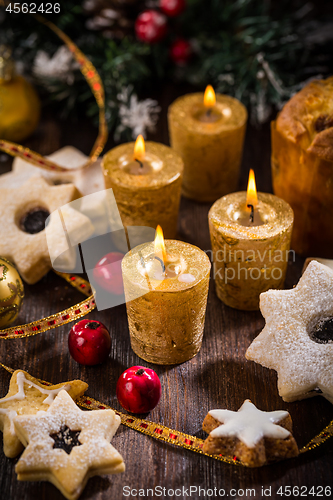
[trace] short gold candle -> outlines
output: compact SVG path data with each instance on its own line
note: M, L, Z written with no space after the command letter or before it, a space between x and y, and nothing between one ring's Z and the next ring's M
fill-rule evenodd
M185 196L201 202L212 202L226 194L236 190L238 186L239 174L247 116L246 108L238 100L228 96L219 94L216 95L216 104L211 108L206 109L203 102L204 93L195 93L183 96L174 101L169 108L168 118L171 147L180 154L184 161L184 173L182 191Z
M178 273L173 277L161 281L152 277L148 267L154 256L154 244L150 243L137 246L126 254L122 262L122 269L130 336L132 349L141 358L148 362L165 365L182 363L192 358L199 352L202 343L211 264L209 259L203 251L196 247L180 241L166 240L165 244L167 253L176 264L170 267L178 268ZM155 261L155 265L160 266L159 262Z
M214 276L217 296L228 306L243 310L259 310L259 295L269 289L279 289L283 287L288 261L293 221L293 212L290 206L283 200L271 194L263 193L258 193L257 215L261 218L262 225L244 225L244 218L249 217L246 208L246 192L236 192L223 197L212 206L209 213L209 224L214 264Z
M102 164L106 188L112 188L124 226L143 226L155 228L158 224L162 225L166 237L171 238L175 237L176 233L183 169L183 162L179 155L167 146L153 142L146 142L146 153L142 161L143 165L143 173L135 162L134 155L134 143L130 142L119 146L111 150L104 156Z

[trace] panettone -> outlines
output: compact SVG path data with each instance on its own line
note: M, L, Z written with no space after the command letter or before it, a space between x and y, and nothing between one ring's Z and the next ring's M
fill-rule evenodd
M333 225L332 221L333 207L333 76L325 80L319 80L313 81L292 97L279 114L276 121L272 122L272 172L274 193L288 202L292 206L295 215L294 230L292 240L292 247L296 252L305 256L313 254L323 257L333 257Z

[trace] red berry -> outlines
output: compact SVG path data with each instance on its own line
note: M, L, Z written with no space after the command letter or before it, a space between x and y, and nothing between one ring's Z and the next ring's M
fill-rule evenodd
M187 40L183 39L178 39L173 42L170 48L170 57L175 64L181 65L185 65L190 59L192 55L192 50L191 45Z
M68 339L68 343L69 351L74 360L83 365L94 365L102 363L108 358L111 348L111 338L108 330L101 322L93 320L84 319L75 324L70 331Z
M98 261L93 270L93 276L97 284L110 293L117 295L122 295L124 292L122 275L121 264L122 259L124 256L124 254L117 252L112 252L107 254Z
M167 20L165 16L161 13L155 10L146 10L141 13L137 18L135 24L135 31L138 38L142 41L150 43L154 43L159 41L163 39L167 33Z
M123 408L132 413L146 413L155 408L159 401L161 396L161 386L159 378L155 372L151 369L140 366L134 366L124 371L118 380L116 388L116 394L119 402Z
M160 4L159 5L162 11L167 15L171 17L175 17L179 15L185 10L186 4L186 0L160 0Z

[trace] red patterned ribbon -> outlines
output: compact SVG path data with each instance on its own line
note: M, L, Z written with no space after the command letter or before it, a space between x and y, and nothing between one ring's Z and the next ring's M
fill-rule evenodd
M197 453L208 456L215 459L230 464L247 466L235 457L233 459L220 455L210 455L202 451L204 441L194 436L189 435L182 432L171 429L163 425L120 412L107 405L87 396L82 396L76 401L79 406L90 410L111 409L121 418L122 424L132 429L154 438L158 440L163 441L178 447L184 448ZM317 447L322 444L328 439L333 436L333 420L321 433L316 436L305 446L300 451L300 453L305 453ZM10 373L14 373L14 369L0 363L1 366ZM52 385L51 383L40 380L39 381L46 385Z
M11 327L0 331L0 339L7 339L29 337L49 330L76 320L94 310L96 306L94 297L89 283L84 279L74 275L57 272L57 274L63 278L75 288L88 297L88 298L81 302L62 311L36 321L16 327Z

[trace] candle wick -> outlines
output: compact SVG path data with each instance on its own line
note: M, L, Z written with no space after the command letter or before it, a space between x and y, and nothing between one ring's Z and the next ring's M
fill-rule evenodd
M253 223L254 221L254 206L251 204L247 204L247 208L250 208L251 209L250 218L250 223Z
M156 259L160 262L162 267L163 273L165 272L165 267L164 263L162 259L156 256L155 255L155 259Z
M211 107L209 107L206 112L206 116L209 117L211 116L213 108Z
M135 161L139 163L141 170L143 167L143 162L136 158L135 157Z

